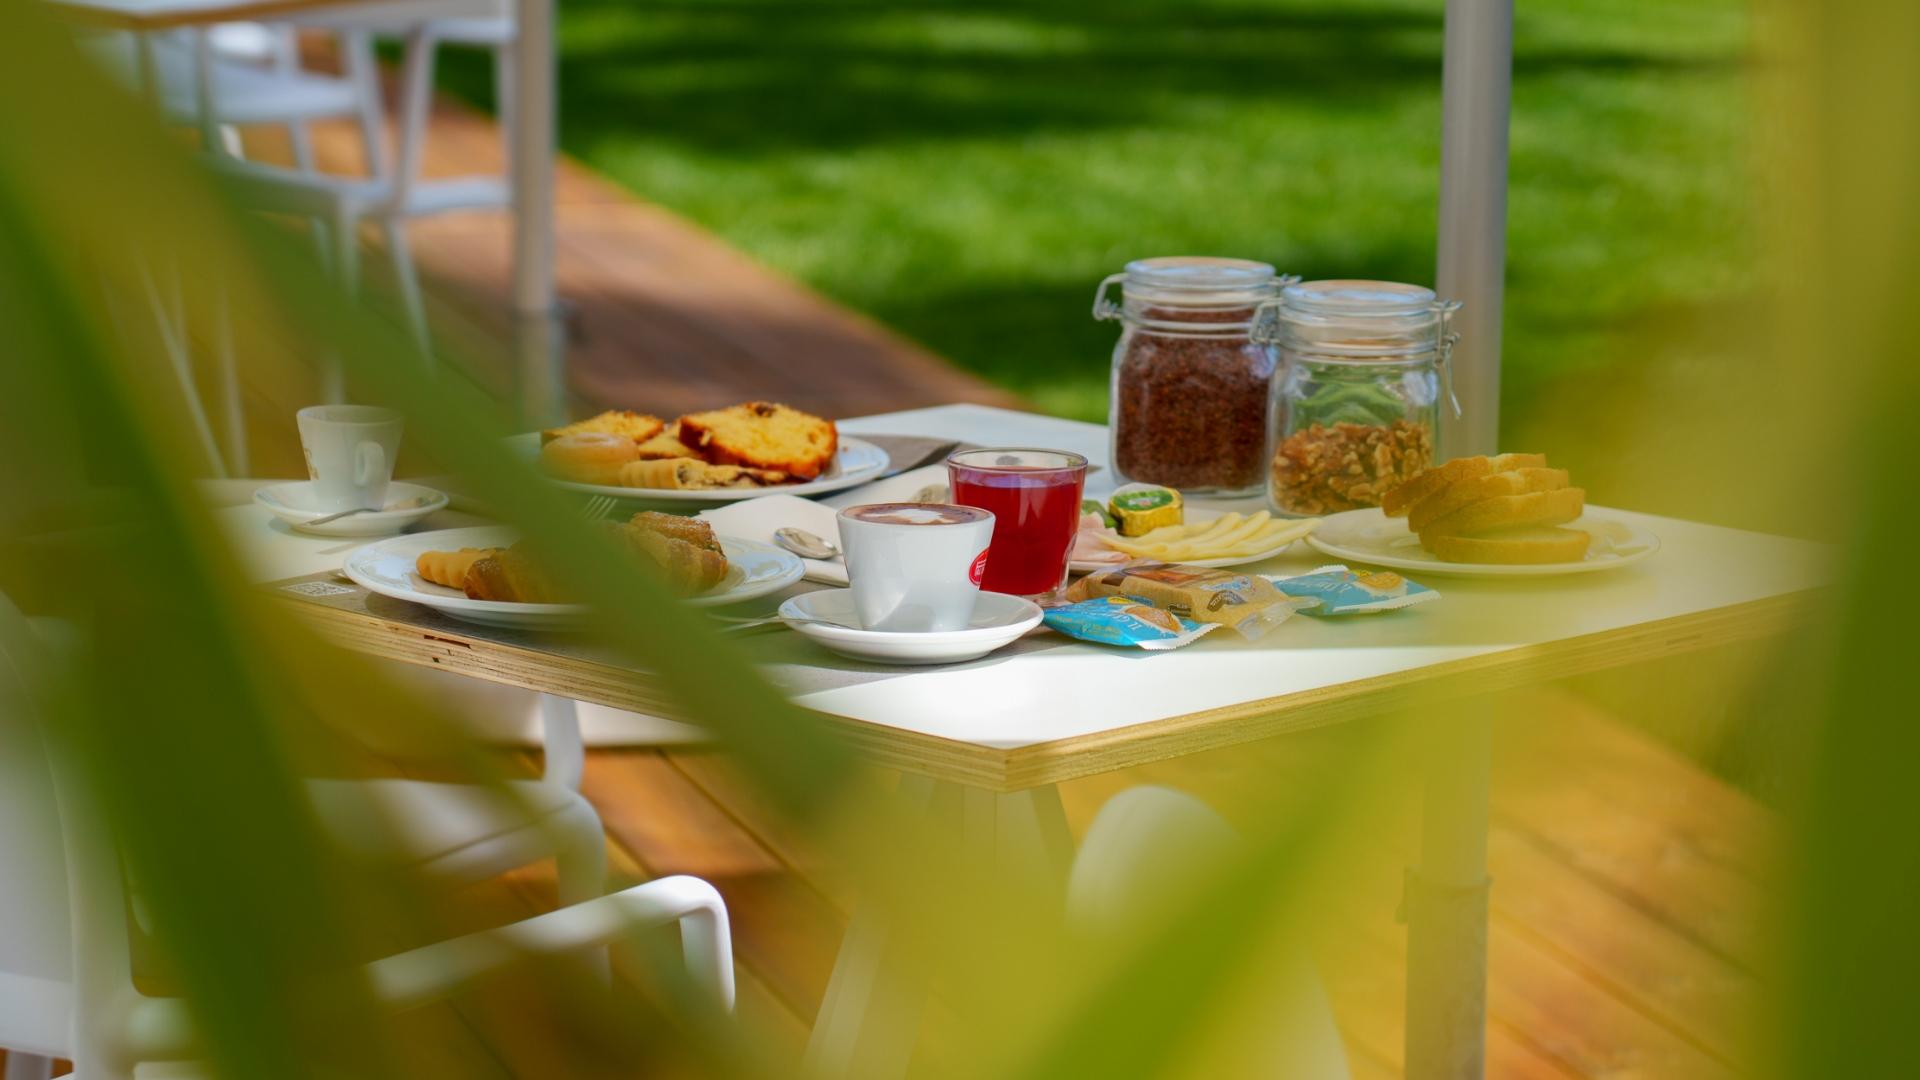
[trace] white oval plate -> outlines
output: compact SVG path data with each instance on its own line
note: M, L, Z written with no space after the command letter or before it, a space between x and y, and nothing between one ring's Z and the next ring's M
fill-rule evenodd
M349 578L375 593L428 606L453 617L472 622L502 627L559 629L578 625L588 608L581 604L540 604L468 599L461 591L426 582L415 571L416 559L424 551L511 545L518 533L508 526L482 526L409 535L360 547L347 555L342 568ZM804 569L798 558L783 550L754 541L723 537L719 539L730 566L726 577L711 590L686 600L694 606L715 606L748 600L775 592L799 580Z
M950 664L978 659L1016 640L1041 622L1043 614L1037 604L1019 597L981 591L967 629L947 632L891 632L860 629L850 589L827 589L790 597L778 610L790 628L830 650L853 659L877 663L904 665ZM844 625L827 625L800 619L823 619Z
M295 530L321 536L353 537L386 535L400 532L408 526L446 507L449 500L444 493L423 485L394 481L388 487L387 506L416 500L418 505L351 515L318 526L308 526L306 522L336 512L332 510L313 507L311 501L312 481L298 481L265 486L254 491L253 501L267 509Z
M1243 556L1202 560L1182 560L1181 565L1214 568L1237 566L1258 562L1278 556L1300 541L1298 537L1263 551ZM1075 560L1068 565L1073 574L1083 574L1125 566L1125 562L1099 563ZM1204 523L1224 516L1224 512L1198 512L1189 519L1192 523ZM1275 520L1291 520L1279 518Z
M554 479L560 486L584 493L637 501L711 504L731 502L777 494L812 496L840 490L867 482L886 469L890 461L888 453L878 445L843 434L835 462L815 480L801 483L742 489L678 490L601 485ZM539 432L513 436L508 443L531 459L538 460Z
M1604 508L1588 506L1582 517L1564 527L1581 529L1595 536L1586 558L1578 562L1546 564L1474 564L1443 561L1423 549L1404 518L1388 518L1376 507L1327 516L1306 542L1323 553L1348 560L1431 575L1466 576L1544 576L1605 571L1627 566L1651 556L1661 545L1657 537L1643 527Z

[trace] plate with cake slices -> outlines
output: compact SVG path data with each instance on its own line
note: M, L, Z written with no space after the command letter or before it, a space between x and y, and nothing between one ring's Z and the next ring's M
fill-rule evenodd
M833 422L781 404L754 400L726 408L685 414L670 420L631 410L610 410L574 423L516 437L513 442L561 485L585 493L652 502L719 503L773 494L815 495L844 489L877 478L890 464L885 449L863 440L840 435Z
M1566 471L1548 467L1544 454L1504 454L1454 459L1424 470L1387 491L1380 507L1351 510L1326 517L1306 542L1325 554L1352 561L1434 575L1473 576L1540 576L1603 571L1632 565L1656 553L1660 541L1631 515L1585 504L1585 490L1571 485Z
M586 604L565 601L541 569L518 544L518 531L506 526L484 526L400 536L353 550L342 564L347 577L374 593L431 607L451 617L486 625L528 629L566 629L580 625L588 609ZM797 557L772 545L730 537L716 537L704 521L645 512L626 522L604 524L638 558L655 564L695 607L731 604L771 594L799 580L804 568Z

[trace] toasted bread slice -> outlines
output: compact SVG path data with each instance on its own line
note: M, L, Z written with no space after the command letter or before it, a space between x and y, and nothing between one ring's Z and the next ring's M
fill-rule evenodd
M698 456L710 462L785 472L800 480L813 480L832 463L838 448L837 429L832 422L780 404L765 402L749 402L726 409L686 415L680 418L681 440L696 451Z
M542 431L541 440L543 444L566 435L584 432L601 432L631 437L636 443L643 443L657 435L667 425L660 418L628 410L607 410L595 416L557 428Z
M1435 539L1446 536L1476 536L1495 530L1515 527L1560 525L1578 518L1584 510L1584 489L1568 487L1547 491L1491 498L1463 507L1419 530L1422 544L1432 550Z
M1382 499L1381 508L1388 517L1404 517L1414 505L1459 481L1520 468L1545 467L1545 454L1509 453L1498 455L1455 458L1424 470L1388 491Z
M1413 505L1408 516L1410 528L1417 532L1429 527L1432 523L1464 507L1489 498L1553 490L1568 487L1569 475L1565 470L1530 467L1514 469L1456 481L1445 488Z
M654 436L640 444L638 460L659 460L679 458L696 458L700 456L694 449L682 441L680 426L678 420L666 425Z
M1436 536L1431 543L1431 549L1436 556L1448 562L1487 564L1525 564L1532 565L1580 561L1585 558L1591 539L1590 534L1581 530L1556 527L1525 526L1496 530L1474 536Z

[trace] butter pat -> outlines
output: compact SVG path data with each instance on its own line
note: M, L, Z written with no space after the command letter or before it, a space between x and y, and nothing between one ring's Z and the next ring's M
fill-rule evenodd
M1124 537L1142 536L1156 528L1183 523L1184 518L1181 497L1177 491L1162 486L1146 484L1129 484L1117 489L1110 498L1109 507L1117 523L1117 531Z

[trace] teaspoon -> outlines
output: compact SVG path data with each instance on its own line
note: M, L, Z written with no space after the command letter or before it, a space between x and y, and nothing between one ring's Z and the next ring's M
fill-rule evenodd
M808 531L792 527L784 527L775 531L774 538L779 546L801 557L816 560L828 560L840 557L842 553L836 545Z

